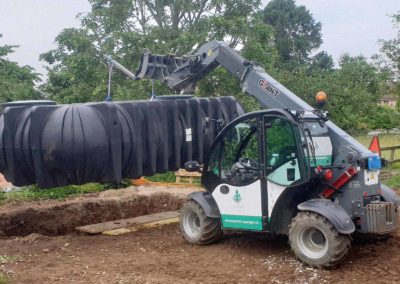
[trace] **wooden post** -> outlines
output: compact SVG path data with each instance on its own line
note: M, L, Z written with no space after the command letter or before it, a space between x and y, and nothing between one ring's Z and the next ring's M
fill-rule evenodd
M391 150L390 157L390 161L393 161L395 156L395 149L397 148L392 148Z

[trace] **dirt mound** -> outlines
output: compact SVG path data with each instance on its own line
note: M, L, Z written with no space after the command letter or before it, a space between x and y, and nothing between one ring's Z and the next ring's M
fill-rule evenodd
M179 209L185 200L188 193L199 189L165 188L167 187L132 187L121 190L113 190L87 196L77 198L65 201L56 201L52 200L39 202L20 204L10 204L0 208L0 235L5 236L26 236L33 233L48 235L60 235L73 232L75 227L90 224L124 218L134 217L159 212Z

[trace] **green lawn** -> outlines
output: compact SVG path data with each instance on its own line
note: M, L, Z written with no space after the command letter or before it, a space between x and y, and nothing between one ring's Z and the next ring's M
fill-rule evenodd
M396 146L400 146L400 135L380 135L379 138L380 146L383 147ZM372 138L371 136L358 136L356 137L355 137L358 141L367 147L370 145ZM381 155L385 158L390 158L390 151L383 151ZM400 149L395 151L395 158L400 158Z
M400 135L381 135L383 136L379 136L379 140L381 148L385 147L396 146L400 146ZM370 145L372 138L371 136L358 136L356 137L355 137L358 141L367 147ZM382 156L387 159L391 158L390 157L390 151L382 151ZM400 149L396 149L394 158L396 159L400 159ZM397 163L391 166L392 170L399 169L400 171L400 163Z

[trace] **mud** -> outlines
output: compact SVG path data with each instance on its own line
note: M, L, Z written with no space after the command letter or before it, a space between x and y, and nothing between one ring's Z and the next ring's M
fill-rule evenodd
M186 193L199 189L191 189L156 187L141 186L143 187L132 187L120 190L113 190L64 201L59 201L49 200L40 202L17 204L10 204L0 207L0 236L24 236L35 233L51 236L67 234L74 232L75 227L90 224L137 216L166 211L179 209L186 199Z

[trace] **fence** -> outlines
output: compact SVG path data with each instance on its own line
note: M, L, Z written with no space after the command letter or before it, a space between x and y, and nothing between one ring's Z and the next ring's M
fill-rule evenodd
M382 147L381 150L381 152L388 151L390 151L390 153L389 157L388 162L390 165L395 163L399 163L400 161L400 153L397 157L395 154L395 151L398 150L400 150L400 145L398 146Z

